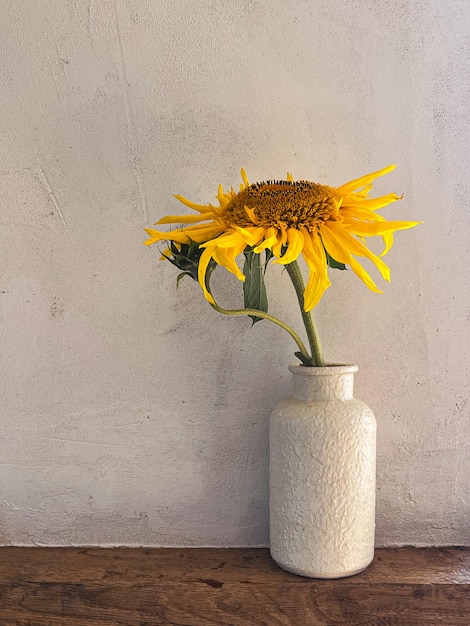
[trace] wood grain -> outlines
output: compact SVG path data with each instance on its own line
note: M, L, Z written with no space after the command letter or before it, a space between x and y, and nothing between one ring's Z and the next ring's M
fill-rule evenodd
M267 549L88 549L50 548L0 548L0 626L259 626L399 626L470 626L470 549L449 548L429 549L406 548L377 550L375 560L368 570L357 576L335 581L310 580L284 572L271 559Z

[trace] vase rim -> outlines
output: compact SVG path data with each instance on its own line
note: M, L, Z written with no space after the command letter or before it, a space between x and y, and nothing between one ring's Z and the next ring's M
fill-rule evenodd
M305 376L330 376L348 374L353 374L359 370L358 365L336 364L330 364L320 367L310 367L299 364L290 364L288 370L294 374Z

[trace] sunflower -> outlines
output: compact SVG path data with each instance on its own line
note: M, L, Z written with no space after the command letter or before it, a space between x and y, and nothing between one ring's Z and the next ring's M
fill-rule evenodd
M398 230L412 228L421 222L413 221L388 221L376 211L402 198L394 193L375 198L369 198L373 180L392 171L396 165L391 165L383 169L350 181L336 188L308 181L294 181L290 173L285 180L271 180L250 185L245 170L240 170L243 181L237 193L233 188L226 192L220 184L216 197L220 206L196 204L179 195L174 196L186 206L194 210L197 214L164 217L155 224L177 224L182 226L168 233L150 228L145 231L151 236L144 244L149 245L165 240L177 245L197 243L201 252L198 264L198 280L207 300L213 305L214 300L206 285L206 273L211 260L224 267L242 281L246 278L236 262L237 257L248 248L258 255L266 250L274 257L274 263L289 265L302 256L310 271L303 297L304 311L312 311L330 284L327 265L347 266L373 291L382 293L356 257L369 259L386 281L390 281L390 270L381 257L389 251L393 243L393 233ZM386 246L379 257L366 246L365 238L380 235Z

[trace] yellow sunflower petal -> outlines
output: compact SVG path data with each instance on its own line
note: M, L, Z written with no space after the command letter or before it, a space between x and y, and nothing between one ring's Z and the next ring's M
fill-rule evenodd
M144 242L144 246L145 245L149 246L159 241L161 241L165 239L165 237L159 235L166 235L166 233L161 233L151 228L144 228L145 232L149 235L150 235L150 238Z
M422 221L387 221L381 216L375 214L375 220L372 222L361 222L359 228L356 221L352 227L348 227L348 223L344 222L345 227L352 232L359 233L365 236L381 235L385 245L385 248L380 255L381 257L386 255L393 245L394 240L393 233L398 230L403 230L412 228L423 223ZM369 229L369 233L365 232Z
M360 189L360 190L353 193L349 192L348 197L355 200L362 200L366 198L369 194L369 193L372 189L373 185L374 184L370 183L365 186Z
M158 242L167 240L172 241L179 243L188 243L189 241L188 236L180 229L168 232L157 231L151 228L146 228L145 231L150 235L150 239L147 240L143 243L148 246Z
M243 241L242 247L225 249L220 248L216 248L213 253L213 258L216 262L218 264L224 267L229 271L235 275L241 282L245 281L245 276L238 266L235 260L237 256L242 253L245 246Z
M351 207L342 209L341 214L343 218L343 224L346 229L350 223L356 224L361 223L370 223L386 222L387 220L379 214L362 207L355 207L353 210ZM394 241L393 232L385 232L380 235L385 245L384 251L380 254L381 257L388 253L392 246ZM352 227L350 230L353 231Z
M206 287L205 280L206 276L207 268L215 250L215 246L212 246L205 249L201 256L199 261L198 272L198 281L203 291L205 299L212 304L215 304L213 297L208 291Z
M310 233L304 229L304 241L303 256L310 270L309 277L304 294L304 310L308 312L316 306L331 283L328 277L326 257L324 249L320 239L317 233Z
M390 280L390 269L381 258L376 255L347 231L343 228L338 228L333 224L327 224L326 228L334 232L336 238L341 241L346 248L354 255L368 258L372 261L379 271L384 279L389 282Z
M150 239L144 242L148 247L154 243L165 240L180 243L189 243L190 240L198 243L208 241L221 233L221 226L215 223L209 223L186 228L178 229L167 232L157 231L150 228L144 230L150 235Z
M278 224L277 242L272 246L272 251L275 256L279 258L281 256L283 248L287 242L287 234L286 229L282 223Z
M218 247L225 248L237 247L239 245L244 241L246 245L253 246L260 242L264 235L265 229L261 227L249 227L245 228L239 227L235 230L227 231L220 236L210 241L207 240L201 247L205 247L214 245Z
M241 168L241 174L245 187L249 187L250 186L246 172L244 168Z
M271 249L276 244L278 240L277 235L277 228L269 227L265 232L263 241L255 248L254 247L254 251L257 255L266 249Z
M168 260L172 255L171 251L169 247L167 247L162 253L159 259L160 260Z
M365 186L371 183L371 181L392 171L395 169L396 165L393 164L375 172L368 174L356 179L350 181L336 188L335 190L341 194L352 192Z
M251 221L256 225L259 225L259 221L257 217L256 216L255 210L246 206L244 208L246 213Z
M220 206L218 210L217 209L219 215L221 213L224 214L227 207L232 200L233 198L237 196L237 193L232 188L231 190L222 194L218 196Z
M383 293L383 291L378 288L368 273L362 266L358 261L351 256L349 263L350 267L354 272L366 285L371 291L378 293Z
M175 198L183 204L201 213L209 212L214 210L214 207L211 205L203 205L192 202L183 196L179 195L174 195Z
M394 241L393 233L384 233L382 236L383 241L385 245L385 247L383 251L380 255L381 257L386 255L393 245Z
M242 240L242 238L236 229L235 231L229 231L222 234L220 236L202 243L200 247L205 248L211 247L230 248L239 245Z
M395 193L391 193L377 198L367 199L354 199L347 195L344 200L343 207L354 206L358 205L364 208L375 211L389 205L390 204L395 201L403 199L403 196L400 196Z
M360 204L354 206L350 205L341 207L340 216L344 219L356 220L369 221L386 221L386 219L380 214Z
M166 216L157 221L154 225L167 224L176 224L195 223L211 219L212 216L210 216L206 215L182 215L176 216L172 215Z
M247 245L254 246L260 242L264 238L265 234L265 227L249 227L245 228L241 227L238 227L238 231L242 236Z
M362 222L357 220L349 221L344 220L343 223L344 228L348 231L354 234L366 237L374 236L378 236L398 230L403 230L412 228L423 222L399 221L389 221L367 222Z
M225 195L224 191L223 186L224 185L220 184L218 186L218 191L216 197L219 201L220 202L221 200L225 200Z
M288 247L286 253L279 259L273 262L286 265L296 260L301 252L304 246L304 234L300 230L293 228L287 229L287 243Z
M286 180L290 182L294 181L293 180L293 175L289 172L287 172L287 176Z
M368 273L353 257L351 253L341 240L336 237L337 233L324 226L320 230L323 243L330 256L340 263L349 265L356 275L373 291L379 293L383 293L376 285Z
M213 223L197 225L190 227L182 229L184 233L186 233L191 240L195 242L200 243L207 241L215 237L221 233L222 229L221 225L215 222L211 222Z

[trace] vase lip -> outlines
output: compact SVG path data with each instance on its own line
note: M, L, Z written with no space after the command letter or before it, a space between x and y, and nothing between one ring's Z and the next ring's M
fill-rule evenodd
M347 374L353 374L359 370L358 365L336 364L327 364L321 367L311 367L305 366L299 363L289 365L289 371L296 375L309 376L331 376Z

